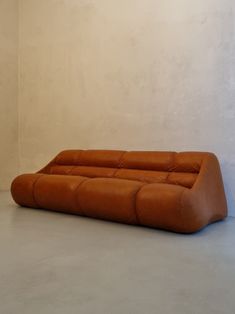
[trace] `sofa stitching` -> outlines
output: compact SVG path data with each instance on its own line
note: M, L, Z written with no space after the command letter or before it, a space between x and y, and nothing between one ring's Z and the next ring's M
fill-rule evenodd
M74 168L80 165L79 162L80 157L83 151L84 150L79 151L78 156L78 157L74 159L74 163L78 162L78 164L74 165L66 165L64 166L69 166L73 167L66 173L66 175L70 175L70 174L73 170ZM57 165L61 165L56 162L56 159L57 161L59 155L58 155L55 160L55 164ZM50 172L48 173L53 174L51 173L51 169L50 167Z
M167 177L165 178L165 182L163 183L169 183L169 180L168 182L169 178L169 177L171 173L171 171L168 171Z
M117 168L112 175L113 178L117 178L116 177L117 172L121 169L119 168Z
M74 166L70 169L66 175L70 175L74 168L75 169L77 166L76 165Z
M121 164L124 156L128 151L124 151L120 157L118 163L118 169L122 168L121 167Z
M54 163L57 165L65 165L67 164L62 164L58 163L58 159L61 153L65 152L67 150L63 151L57 155L54 159ZM75 162L79 161L81 155L83 151L84 150L79 150L78 155L78 157L74 159L74 163Z
M115 179L116 173L122 168L120 167L122 162L123 157L127 152L128 151L124 151L121 155L118 161L118 164L116 169L112 175L113 179L114 177Z
M80 150L80 151L77 158L76 158L75 162L77 162L79 163L75 166L80 165L80 160L83 150Z
M137 196L141 189L146 185L148 184L143 184L143 185L139 187L139 189L135 192L133 196L134 200L134 213L136 217L137 224L140 225L141 225L137 209Z
M175 164L177 154L179 154L177 152L173 152L173 158L172 163L168 169L168 171L169 173L175 170L177 167Z
M38 208L40 208L41 207L36 200L35 193L35 188L36 184L39 180L41 178L46 175L42 174L34 181L32 188L32 196L35 203Z
M183 217L183 208L184 210L183 206L184 208L183 203L183 199L184 195L187 190L188 189L184 189L181 193L180 200L180 208L179 212L180 218L183 228L184 231L185 229L185 221Z
M76 204L78 204L78 207L81 211L84 216L87 216L84 210L81 205L77 196L77 192L78 192L80 186L87 181L91 179L92 178L88 178L86 179L85 179L81 182L80 182L74 191L75 203Z

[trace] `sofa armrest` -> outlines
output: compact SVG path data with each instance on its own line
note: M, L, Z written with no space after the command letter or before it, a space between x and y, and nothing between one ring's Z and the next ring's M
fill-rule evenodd
M220 166L217 158L213 153L208 153L203 160L196 182L190 190L185 190L182 196L182 219L187 223L187 227L189 231L193 232L202 228L208 224L224 218L227 216L227 205L224 188Z

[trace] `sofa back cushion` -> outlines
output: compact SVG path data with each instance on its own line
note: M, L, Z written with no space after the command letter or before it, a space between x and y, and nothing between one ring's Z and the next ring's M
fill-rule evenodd
M113 150L68 150L60 153L42 172L53 174L76 175L90 177L113 177L139 181L149 183L166 183L180 185L191 188L195 182L200 169L201 165L206 153L196 152L186 152L178 153L174 152L134 151L129 152Z
M80 165L87 166L108 167L118 167L122 156L124 153L124 151L110 150L67 150L60 153L59 153L55 159L55 163L59 165Z
M169 171L174 164L174 159L175 153L171 152L150 152L135 151L131 152L126 152L123 156L120 164L120 168L135 169L148 170L165 171Z
M124 153L124 151L110 150L83 150L80 156L79 162L80 160L80 165L87 166L105 167L118 168L120 163L120 161Z
M199 173L201 166L202 163L204 158L207 154L208 153L198 152L181 152L175 154L174 165L171 171L182 172L188 172L195 173Z

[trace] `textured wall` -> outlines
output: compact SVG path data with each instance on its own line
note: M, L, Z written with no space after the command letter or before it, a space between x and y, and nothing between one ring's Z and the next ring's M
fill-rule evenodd
M65 148L103 148L161 150L202 150L215 152L221 161L231 213L235 214L235 60L235 21L233 0L122 0L118 1L110 0L20 0L20 82L19 97L20 119L20 149L21 171L36 170L59 151Z
M0 189L9 189L9 186L12 179L16 174L18 169L18 123L17 100L17 94L18 88L17 84L18 80L18 60L17 52L18 46L18 0L0 0L0 145L1 149L0 154Z

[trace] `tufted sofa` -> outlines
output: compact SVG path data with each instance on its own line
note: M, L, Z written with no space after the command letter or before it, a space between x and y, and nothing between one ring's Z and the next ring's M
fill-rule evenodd
M184 233L196 232L208 224L223 219L227 214L227 206L219 163L215 155L211 153L197 152L183 152L179 153L171 152L151 151L147 152L104 150L67 150L61 152L47 165L35 174L23 174L15 178L11 187L11 191L14 201L22 206L58 211L130 224L146 226Z

